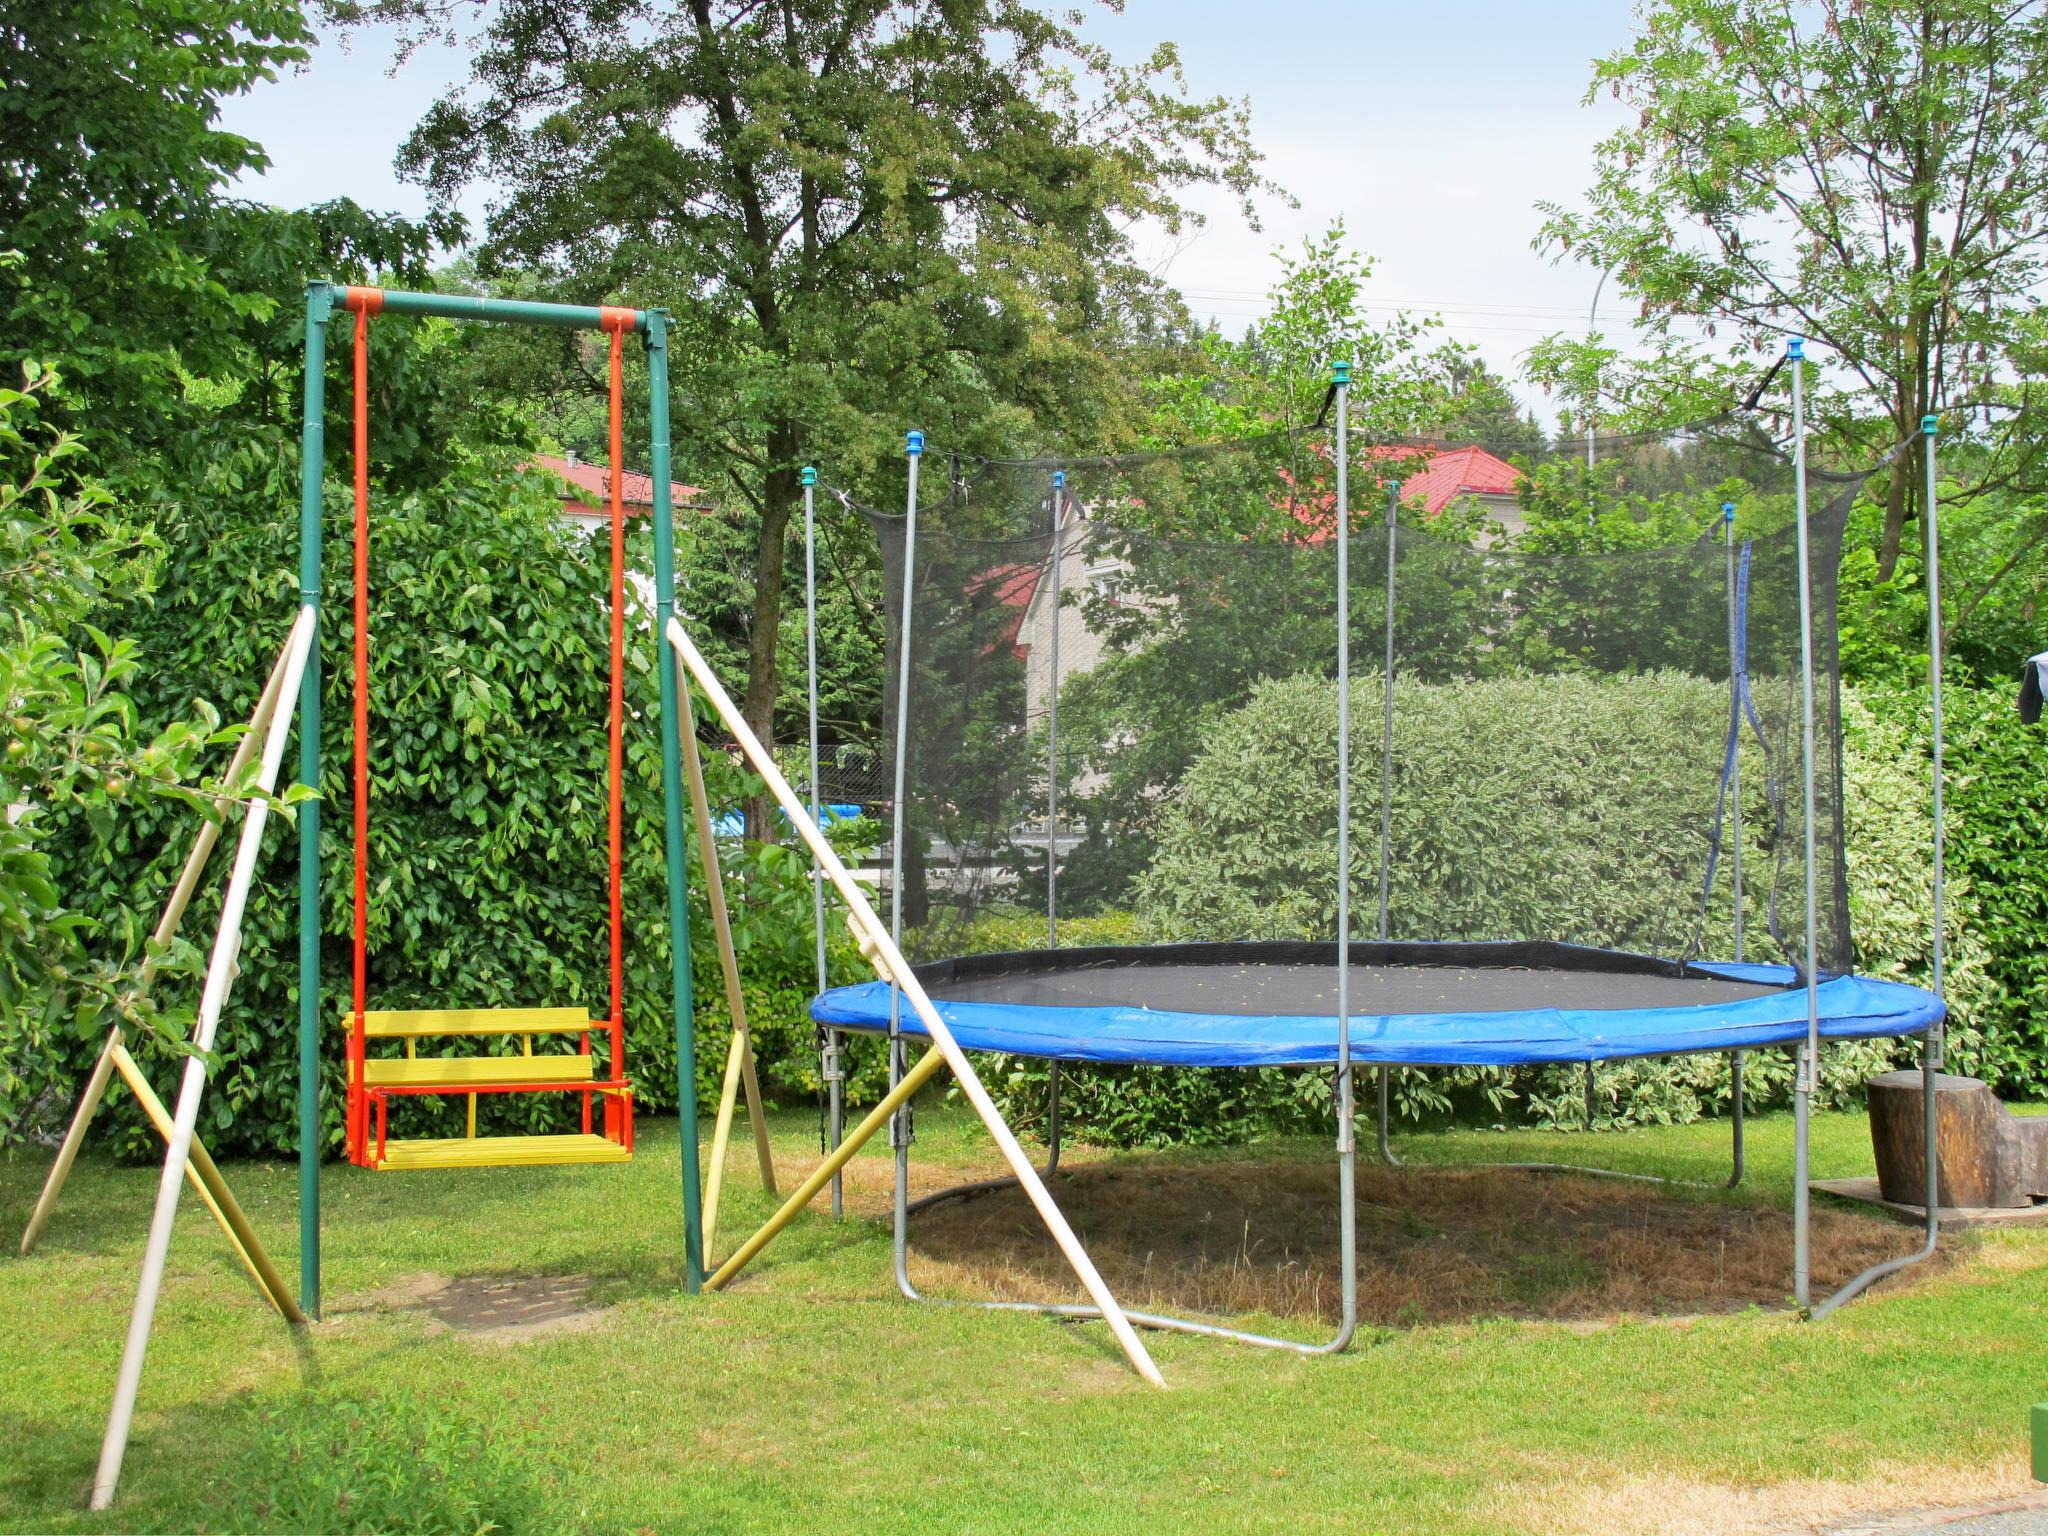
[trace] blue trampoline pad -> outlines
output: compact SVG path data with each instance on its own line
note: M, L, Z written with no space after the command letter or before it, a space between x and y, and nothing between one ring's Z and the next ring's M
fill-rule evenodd
M1808 991L1788 965L1696 961L1686 965L1645 956L1550 942L1354 943L1347 977L1352 1060L1367 1065L1446 1066L1570 1063L1795 1044L1807 1034ZM1329 1064L1337 1058L1337 970L1333 943L1247 942L1044 950L968 957L917 967L918 977L962 1047L1057 1060L1217 1067ZM1846 974L1825 976L1817 988L1820 1034L1827 1040L1921 1034L1945 1014L1940 999L1918 987ZM849 1031L887 1031L892 988L880 981L825 991L811 1005L814 1020ZM922 1038L925 1028L907 1004L900 1009L903 1034Z

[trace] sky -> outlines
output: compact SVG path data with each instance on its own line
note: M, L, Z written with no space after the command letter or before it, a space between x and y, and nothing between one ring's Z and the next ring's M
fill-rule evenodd
M1121 14L1089 8L1083 30L1130 60L1167 38L1179 44L1190 93L1250 98L1253 137L1267 156L1265 170L1299 205L1266 200L1253 230L1223 196L1196 199L1210 221L1190 239L1151 239L1143 256L1186 295L1191 308L1235 333L1258 314L1276 269L1273 252L1344 220L1352 245L1377 263L1365 296L1371 311L1440 315L1445 333L1478 347L1494 368L1513 376L1527 347L1549 332L1584 333L1599 274L1533 251L1538 199L1578 204L1592 174L1592 146L1619 123L1614 103L1582 105L1594 60L1629 41L1630 0L1352 0L1129 0ZM376 209L417 214L427 207L423 191L400 181L391 165L397 147L428 106L466 75L466 58L455 48L424 50L393 75L390 35L366 30L343 42L325 33L310 65L227 105L222 124L265 145L273 168L242 183L243 193L293 207L345 195ZM1626 313L1610 291L1598 323L1611 342L1627 345ZM476 192L463 206L479 226L489 198Z

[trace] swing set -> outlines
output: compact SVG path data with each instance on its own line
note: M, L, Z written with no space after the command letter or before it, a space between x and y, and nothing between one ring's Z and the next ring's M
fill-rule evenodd
M625 337L639 335L648 356L655 611L666 887L680 1141L684 1289L703 1288L738 1101L745 1096L764 1191L778 1194L689 696L698 687L811 849L820 902L828 885L841 897L862 952L925 1024L934 1048L712 1280L722 1286L804 1206L904 1101L943 1066L951 1070L1136 1370L1157 1385L1158 1372L871 905L686 635L675 612L666 311L416 293L314 281L307 285L301 467L299 608L227 772L226 787L201 826L154 935L159 947L175 935L230 813L241 807L242 822L174 1109L165 1109L116 1027L110 1031L20 1244L26 1255L46 1228L93 1116L117 1076L168 1144L90 1504L107 1509L118 1486L182 1187L189 1178L267 1302L294 1327L320 1316L321 997L321 801L311 796L296 807L299 855L299 1284L295 1298L196 1133L211 1058L239 962L242 923L297 706L299 786L316 791L322 777L320 625L327 335L338 315L353 316L353 901L348 1009L339 1020L346 1037L342 1144L351 1164L378 1172L627 1163L634 1152L634 1087L625 1060L623 844L625 582L622 398ZM370 633L368 347L370 321L378 315L526 324L600 332L608 338L610 530L607 879L610 992L601 1017L582 1006L380 1009L369 1006ZM700 1180L683 804L686 786L732 1030L705 1177ZM523 1094L570 1095L580 1113L576 1132L477 1135L479 1098ZM466 1099L462 1137L391 1137L392 1102L425 1096ZM423 1041L515 1040L509 1053L421 1052ZM573 1041L573 1049L536 1050L536 1041Z

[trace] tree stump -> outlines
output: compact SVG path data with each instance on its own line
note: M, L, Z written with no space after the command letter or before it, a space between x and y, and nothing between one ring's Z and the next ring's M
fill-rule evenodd
M1950 1208L2017 1208L2048 1195L2048 1118L2016 1119L1996 1098L1988 1084L1973 1078L1943 1073L1935 1078L1938 1204ZM1923 1074L1915 1069L1882 1074L1868 1083L1870 1122L1882 1198L1901 1204L1924 1206L1926 1186Z

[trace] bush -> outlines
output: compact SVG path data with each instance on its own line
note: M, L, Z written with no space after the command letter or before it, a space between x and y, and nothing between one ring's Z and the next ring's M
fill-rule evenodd
M103 629L110 605L145 598L155 581L162 550L143 514L79 468L83 444L40 423L41 409L63 397L54 374L31 367L20 390L0 387L0 692L6 726L0 762L0 1146L33 1114L79 1035L97 1037L111 1021L142 1028L158 1022L141 985L148 925L128 913L96 910L53 852L60 828L72 827L98 847L131 807L157 795L176 798L189 815L204 783L198 776L212 723L201 709L146 731L130 698L143 666L133 638ZM167 981L189 970L187 955L156 957L156 971Z
M1659 953L1679 952L1699 915L1697 896L1674 902L1673 892L1697 880L1699 822L1711 814L1716 782L1698 771L1704 757L1717 763L1728 710L1725 684L1662 671L1631 679L1565 675L1437 685L1401 681L1396 693L1389 933L1397 939L1549 938ZM1214 729L1163 820L1157 857L1136 884L1140 921L1161 939L1334 936L1336 902L1335 687L1324 678L1305 676L1267 682ZM1378 733L1354 731L1352 866L1353 917L1378 886ZM1354 683L1354 719L1377 719L1383 698L1377 677ZM1754 921L1760 931L1763 892L1752 882ZM1761 767L1745 780L1760 792ZM1371 932L1369 910L1355 929ZM1710 930L1709 948L1728 941Z
M1725 721L1725 684L1669 673L1638 677L1554 676L1477 684L1400 685L1396 714L1395 763L1428 766L1396 779L1391 930L1396 938L1545 936L1667 954L1683 952L1698 906L1672 898L1697 876L1697 823L1711 814L1714 776L1700 774L1701 742L1717 743ZM1215 730L1162 822L1159 857L1139 882L1135 928L1148 940L1330 936L1335 932L1334 684L1315 676L1269 682ZM1859 971L1923 984L1927 980L1931 826L1926 757L1902 707L1876 711L1853 696L1844 702L1852 929ZM1063 1099L1071 1123L1113 1144L1199 1143L1329 1126L1329 1074L1278 1070L1069 1069ZM1583 1072L1578 1068L1396 1071L1396 1112L1411 1121L1448 1115L1582 1125ZM1595 1074L1599 1123L1685 1122L1726 1107L1732 1085L1726 1056L1602 1063ZM1968 1071L2001 1058L1985 1030L2002 997L1973 914L1977 887L1962 870L1949 883L1947 992L1955 1015L1952 1060ZM1362 743L1355 766L1354 921L1368 933L1377 874L1377 741ZM1844 1102L1895 1058L1891 1042L1833 1045L1823 1055L1822 1102ZM1012 1062L990 1075L1026 1124L1043 1119L1044 1065ZM1789 1052L1750 1053L1744 1085L1751 1104L1784 1103L1792 1086ZM1763 772L1744 763L1749 869L1767 869ZM1725 895L1704 924L1702 953L1729 954L1733 932ZM1747 932L1765 934L1766 884L1747 885ZM1378 715L1377 678L1356 684L1354 719Z
M1948 887L1951 932L1948 991L1959 1020L1953 1064L1994 1082L2006 1096L2037 1096L2048 1089L2048 928L2048 878L2043 871L2040 830L2048 823L2048 743L2041 728L2023 726L2015 714L2012 688L1950 687L1945 691ZM1882 732L1890 751L1870 754L1873 771L1889 758L1918 790L1919 813L1925 826L1930 738L1927 693L1920 688L1868 692L1874 732Z

